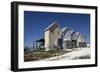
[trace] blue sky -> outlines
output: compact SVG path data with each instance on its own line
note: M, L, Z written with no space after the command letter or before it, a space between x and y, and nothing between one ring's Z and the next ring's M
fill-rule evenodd
M73 13L60 13L56 12L58 13L54 12L40 12L28 11L24 11L24 47L32 47L33 40L34 41L35 41L39 39L44 37L44 31L42 31L52 23L55 21L59 24L61 28L66 26L75 31L81 32L82 34L86 36L86 40L89 44L90 40L90 15L88 14L81 14L77 13L79 14Z

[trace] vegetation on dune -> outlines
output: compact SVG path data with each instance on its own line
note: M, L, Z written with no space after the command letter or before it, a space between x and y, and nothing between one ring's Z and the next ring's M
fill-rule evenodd
M33 52L25 53L24 56L24 60L25 62L30 61L34 61L38 60L52 57L57 56L63 55L64 54L68 52L66 51L61 50L57 51L41 51Z
M76 57L72 60L81 59L90 59L90 55L87 55L85 56Z

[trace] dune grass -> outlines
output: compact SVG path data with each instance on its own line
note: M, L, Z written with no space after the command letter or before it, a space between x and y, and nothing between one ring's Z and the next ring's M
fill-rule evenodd
M64 54L68 52L66 51L61 50L59 51L41 51L33 52L25 53L24 56L24 61L26 62L31 61L35 61L43 59L52 57L57 56L63 55Z

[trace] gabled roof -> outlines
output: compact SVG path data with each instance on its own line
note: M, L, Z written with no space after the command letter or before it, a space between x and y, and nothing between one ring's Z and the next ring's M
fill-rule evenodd
M61 28L62 32L69 30L70 29L66 26L67 27L63 27L62 30Z
M44 31L51 30L53 30L58 27L60 30L61 32L61 29L57 22L56 21L54 22L45 29Z
M70 31L72 35L76 32L74 30L70 30Z
M78 43L79 42L82 42L82 38L83 34L81 33L80 33L77 38Z
M81 34L79 33L81 32L76 32L77 35Z
M70 31L70 30L67 26L62 28L62 32L63 36L65 36L67 32L68 34Z

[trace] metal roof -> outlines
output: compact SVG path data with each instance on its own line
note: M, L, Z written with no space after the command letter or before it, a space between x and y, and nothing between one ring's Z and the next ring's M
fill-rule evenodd
M61 31L61 29L57 22L56 21L54 22L45 29L44 31L50 30L54 30L57 26Z

